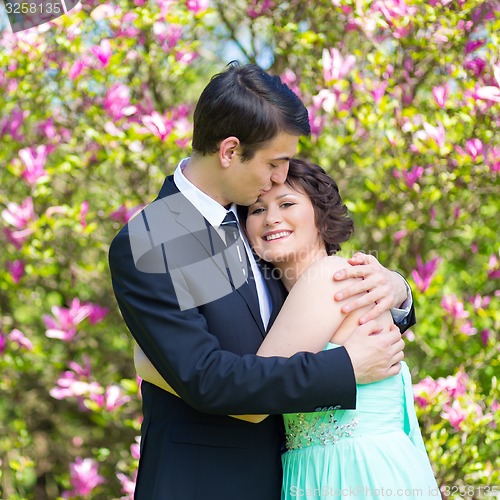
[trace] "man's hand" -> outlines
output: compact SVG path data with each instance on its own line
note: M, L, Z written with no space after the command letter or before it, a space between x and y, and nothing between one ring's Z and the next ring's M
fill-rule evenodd
M405 281L398 273L388 270L381 265L375 257L357 251L348 261L353 267L340 270L334 274L334 280L340 281L350 278L362 278L362 280L355 283L335 294L335 301L341 301L365 292L362 296L345 304L342 308L342 312L347 313L365 306L375 304L371 310L360 318L359 323L362 324L377 318L383 312L399 306L407 299L407 290Z
M369 383L381 380L397 374L400 370L400 362L404 357L403 349L404 345L399 329L394 325L391 326L389 332L383 332L382 329L376 321L371 321L363 325L357 327L346 341L344 345L350 357L356 379L356 383L361 384Z

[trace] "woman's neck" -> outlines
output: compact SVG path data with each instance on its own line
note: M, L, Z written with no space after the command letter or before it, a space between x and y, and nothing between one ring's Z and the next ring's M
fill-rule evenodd
M318 248L313 250L306 255L301 255L300 258L277 262L273 263L274 267L280 270L280 278L288 292L289 292L296 282L307 268L310 265L314 262L327 256L328 254L324 248Z

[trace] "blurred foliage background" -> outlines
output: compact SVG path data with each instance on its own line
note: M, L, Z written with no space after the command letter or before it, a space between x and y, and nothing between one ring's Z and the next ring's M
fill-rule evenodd
M336 180L356 222L356 235L342 250L346 256L358 250L374 254L386 267L400 271L412 284L419 323L407 335L406 357L414 378L417 409L429 455L443 494L455 498L481 498L500 482L499 311L498 178L500 167L500 114L499 1L464 0L316 0L312 2L265 0L123 0L114 2L87 1L53 22L12 35L3 16L0 38L0 247L0 496L5 499L132 498L138 455L138 438L141 418L140 396L132 362L132 342L114 302L107 265L107 248L114 235L136 210L154 199L164 178L189 153L193 107L201 90L231 59L256 63L282 78L308 105L313 134L301 140L299 152L325 167Z

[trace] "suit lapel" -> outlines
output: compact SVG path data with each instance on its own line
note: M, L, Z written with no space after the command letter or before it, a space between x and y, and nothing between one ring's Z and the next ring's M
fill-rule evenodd
M215 255L225 250L226 247L218 232L206 220L191 202L183 196L173 182L173 176L169 176L165 181L160 191L158 198L165 203L170 211L177 214L176 222L188 231L188 233L193 235L204 249L206 253L207 258L211 258ZM236 289L246 303L253 318L258 326L262 336L265 337L265 331L260 314L260 310L258 300L252 292L249 284L245 283ZM227 278L227 270L220 260L213 259L222 274Z

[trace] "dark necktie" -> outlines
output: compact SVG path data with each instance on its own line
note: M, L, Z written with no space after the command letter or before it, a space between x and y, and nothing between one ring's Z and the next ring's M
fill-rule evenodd
M228 211L225 217L220 226L225 232L225 236L226 246L230 246L236 242L240 236L238 223L235 215L232 211Z
M239 227L236 216L232 211L228 211L223 221L220 226L224 231L225 233L226 246L230 246L236 243L239 247L239 252L242 258L246 258L247 276L247 281L255 298L258 300L258 296L254 277L252 272L251 265L242 240L240 236Z

